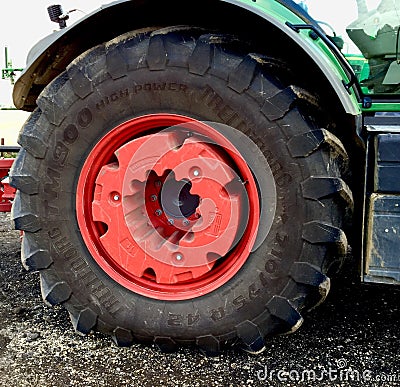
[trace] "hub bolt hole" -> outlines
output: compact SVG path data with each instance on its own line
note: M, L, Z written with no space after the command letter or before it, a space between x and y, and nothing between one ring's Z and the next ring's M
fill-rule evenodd
M115 191L110 193L110 198L112 203L115 204L119 203L121 199L121 195L117 192L116 193Z
M201 177L202 172L200 168L196 167L192 167L190 171L190 175L197 178L197 177Z

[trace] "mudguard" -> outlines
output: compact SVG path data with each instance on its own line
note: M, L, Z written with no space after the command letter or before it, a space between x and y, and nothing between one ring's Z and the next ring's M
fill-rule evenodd
M331 44L317 24L304 10L291 0L203 0L189 10L186 3L181 0L162 1L156 0L119 0L103 6L68 27L53 33L36 44L29 53L26 67L14 86L13 95L14 104L19 109L30 111L36 108L36 99L45 86L66 69L69 63L89 48L115 37L127 31L152 26L163 26L181 24L187 24L223 30L226 26L230 31L235 32L235 28L246 29L256 22L265 33L265 37L257 37L258 41L262 40L266 42L271 29L278 29L290 38L311 59L315 66L326 78L327 84L337 96L345 112L354 115L360 115L357 91L352 84L353 75L345 65L345 60L340 52Z

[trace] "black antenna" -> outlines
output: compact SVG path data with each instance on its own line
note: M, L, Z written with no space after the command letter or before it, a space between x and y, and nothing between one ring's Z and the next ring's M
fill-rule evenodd
M52 5L47 8L48 13L51 21L59 24L61 30L67 26L66 21L66 20L70 19L68 15L63 15L63 13L61 5L56 4L58 5Z

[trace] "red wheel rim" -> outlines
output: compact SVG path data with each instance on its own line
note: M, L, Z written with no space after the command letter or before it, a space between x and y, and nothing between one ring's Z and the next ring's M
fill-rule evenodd
M209 293L229 281L242 267L249 255L256 237L260 212L257 187L249 166L232 143L218 130L207 124L181 115L165 114L153 114L132 119L114 128L98 141L87 157L80 174L77 187L76 211L78 223L84 242L95 261L108 275L121 285L139 294L156 299L171 300L181 300L193 298Z

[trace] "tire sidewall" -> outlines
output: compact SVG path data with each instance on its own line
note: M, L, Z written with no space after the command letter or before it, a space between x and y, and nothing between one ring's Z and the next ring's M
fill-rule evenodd
M192 74L181 68L171 68L164 71L149 72L146 68L128 72L127 76L117 79L109 79L97 86L95 91L85 98L76 100L65 113L65 118L59 126L55 126L49 141L49 151L41 164L42 185L39 195L39 210L45 222L42 231L53 257L52 272L62 274L81 305L90 306L107 325L122 326L144 336L166 336L189 340L206 334L225 335L243 321L252 320L264 312L265 306L274 295L282 294L290 281L289 271L292 264L300 259L302 249L301 226L307 218L305 205L299 192L302 172L298 164L294 164L286 145L286 138L280 126L273 122L267 122L265 116L260 113L260 106L250 95L237 93L227 87L225 80L210 74L199 76ZM252 253L235 277L213 292L190 300L176 301L162 301L141 296L122 287L101 270L87 250L79 229L76 217L75 193L82 166L91 150L103 136L118 125L132 118L146 114L159 113L161 108L163 113L180 114L204 121L217 122L233 126L254 142L261 150L267 160L275 181L277 202L275 215L269 233L258 249ZM247 159L255 175L264 174L265 166L259 164L257 160ZM69 89L61 87L56 98L62 98Z

